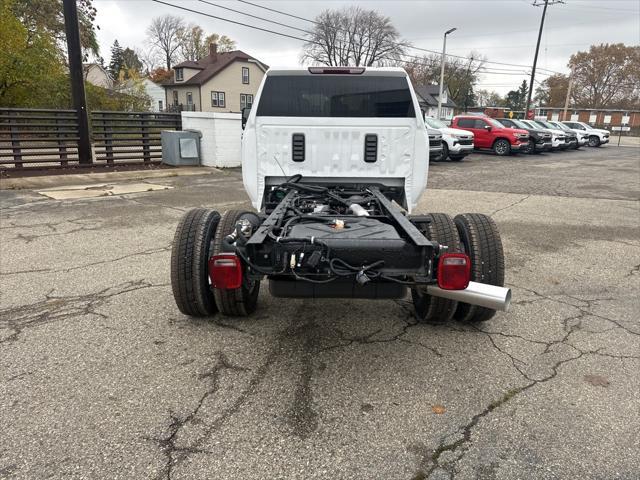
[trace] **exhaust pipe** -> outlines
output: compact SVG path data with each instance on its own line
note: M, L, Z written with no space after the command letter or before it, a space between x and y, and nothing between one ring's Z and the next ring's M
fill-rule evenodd
M468 288L461 290L445 290L440 288L436 285L430 285L426 286L426 293L433 296L440 297L484 307L495 310L508 311L511 300L511 289L487 284L475 282L469 282Z

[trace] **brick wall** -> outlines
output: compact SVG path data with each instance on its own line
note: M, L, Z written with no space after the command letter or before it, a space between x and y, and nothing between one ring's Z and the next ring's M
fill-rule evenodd
M572 117L577 113L578 116L577 121L584 122L599 127L609 128L613 126L620 126L622 123L623 116L629 116L628 125L634 128L640 128L640 111L624 111L604 110L600 111L568 109L566 119L563 115L563 109L557 108L544 109L546 112L547 119L552 120L556 114L559 120L572 120ZM607 122L604 120L610 120Z

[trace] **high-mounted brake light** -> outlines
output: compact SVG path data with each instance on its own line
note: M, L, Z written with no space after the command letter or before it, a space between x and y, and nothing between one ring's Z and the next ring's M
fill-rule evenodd
M466 289L469 284L471 269L471 263L469 257L462 253L445 253L440 255L437 273L438 286L444 290L461 290Z
M364 73L365 69L364 67L309 67L308 70L311 74L360 74Z
M236 254L220 254L210 258L208 263L209 273L213 287L226 290L237 289L242 285L243 277L241 260Z

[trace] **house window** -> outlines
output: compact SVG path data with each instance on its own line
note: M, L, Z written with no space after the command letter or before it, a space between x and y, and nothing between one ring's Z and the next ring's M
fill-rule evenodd
M178 68L175 70L176 74L176 81L183 81L184 77L183 74L183 70L182 68Z
M245 84L249 84L249 68L247 67L242 67L242 83Z
M251 108L253 101L253 95L251 94L240 94L240 108L241 110L245 108Z
M193 105L193 101L192 92L188 92L187 91L186 96L187 105Z
M214 107L224 108L225 106L225 94L224 92L220 92L212 91L211 94L211 106Z
M174 90L173 93L173 103L176 107L178 104L178 91Z
M160 100L158 102L158 111L162 112L163 110L163 102L164 101Z

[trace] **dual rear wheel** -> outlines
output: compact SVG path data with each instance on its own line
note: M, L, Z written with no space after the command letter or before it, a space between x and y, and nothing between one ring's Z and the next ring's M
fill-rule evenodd
M216 211L201 208L191 210L182 218L175 233L171 258L171 280L174 297L179 310L184 314L197 317L210 316L218 312L228 316L248 316L256 310L260 282L243 275L243 283L238 289L219 289L211 285L208 267L209 258L224 252L223 239L233 232L238 221L244 216L254 214L238 210L231 210L221 215ZM415 224L426 237L448 247L448 252L462 252L467 254L471 261L471 280L498 286L504 286L504 261L502 244L496 225L490 217L482 214L462 214L452 218L443 212L427 215L427 221ZM412 298L418 320L428 322L446 322L453 318L467 322L482 322L494 316L495 310L424 294L419 289L412 289Z
M171 259L171 281L174 297L179 310L186 315L199 317L210 316L218 312L228 316L246 316L254 312L256 308L260 285L260 281L250 280L243 274L243 283L238 289L222 289L213 287L210 281L208 263L210 257L224 252L223 239L234 231L236 224L243 216L253 214L238 210L229 210L221 216L217 211L199 208L191 210L184 216L177 228L174 238Z
M474 213L461 214L453 218L443 212L428 215L430 221L416 225L426 237L448 247L448 253L467 253L471 262L471 281L500 286L504 286L504 257L501 239L495 222L486 215ZM491 309L443 298L426 295L418 289L412 289L412 298L417 319L424 322L446 322L453 318L465 322L483 322L493 317L497 311Z

